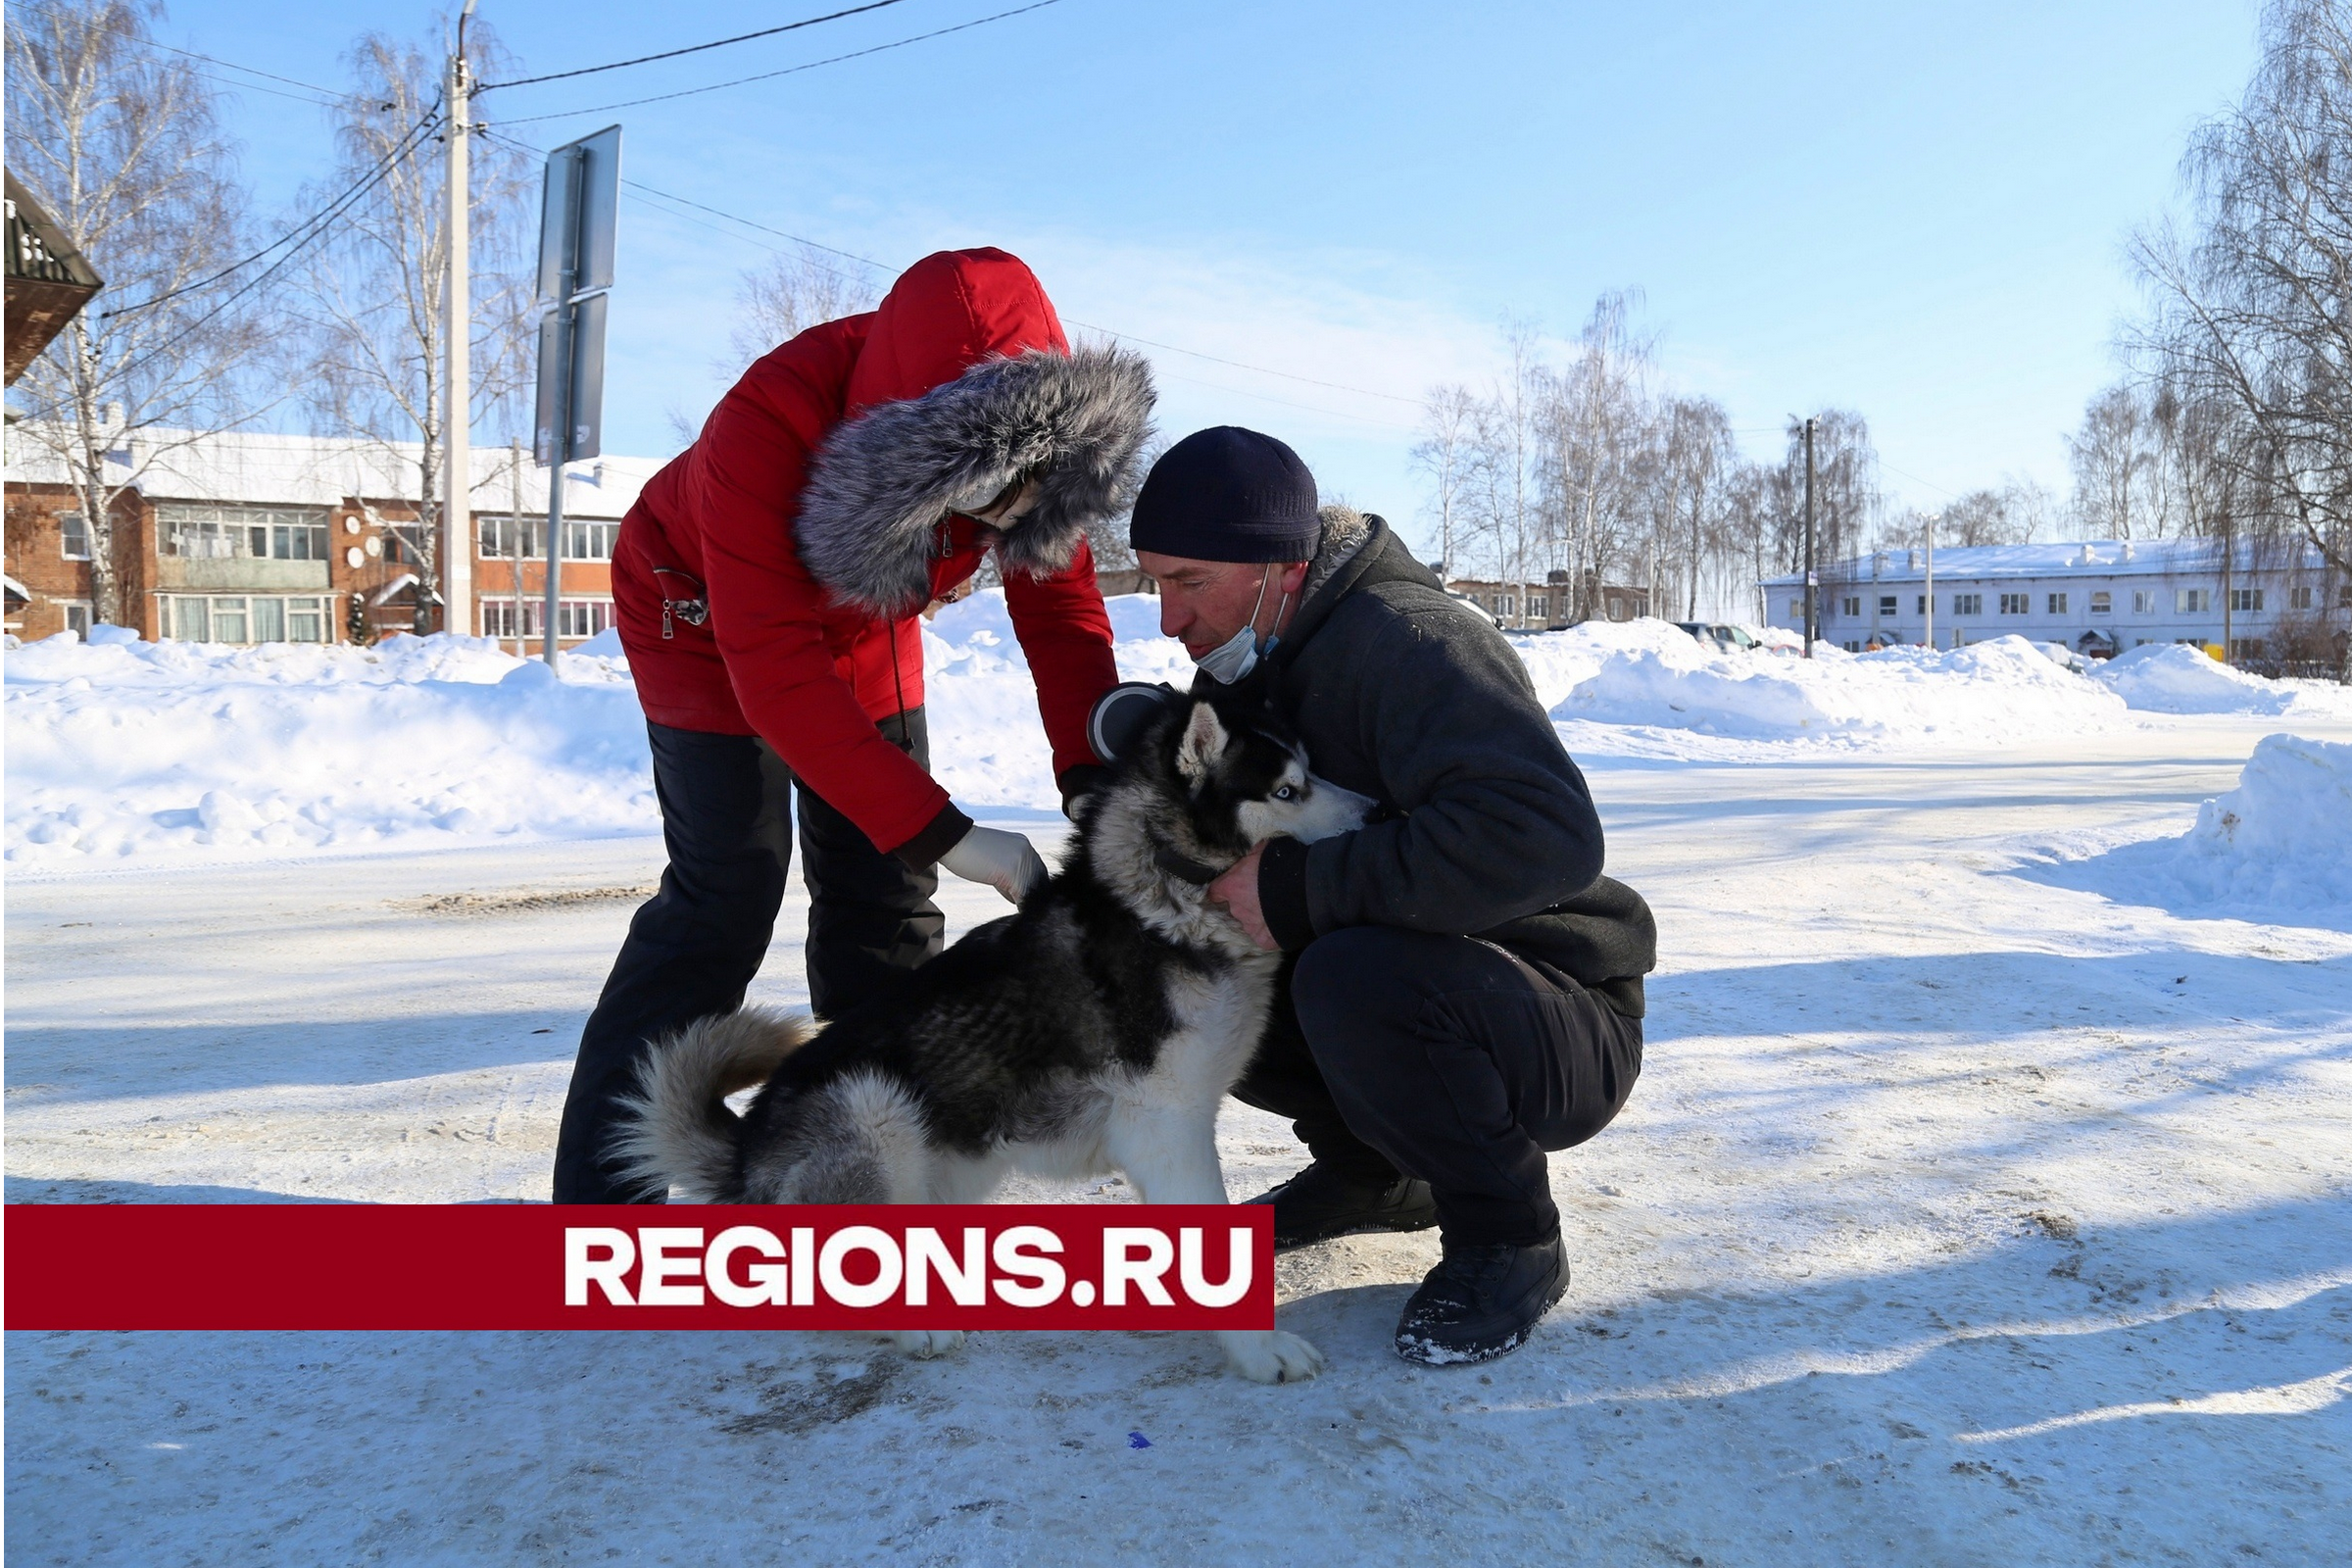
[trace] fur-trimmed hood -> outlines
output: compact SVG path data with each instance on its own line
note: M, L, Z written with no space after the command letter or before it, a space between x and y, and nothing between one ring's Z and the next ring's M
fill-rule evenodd
M928 601L935 529L949 512L983 507L1023 474L1037 472L1042 490L1034 510L1005 533L998 548L1004 568L1045 575L1066 568L1087 525L1124 511L1133 498L1138 456L1150 430L1154 395L1148 362L1130 350L1083 347L1067 353L1038 350L983 362L918 397L881 404L836 428L822 446L800 505L797 533L802 560L835 599L879 614L910 614Z

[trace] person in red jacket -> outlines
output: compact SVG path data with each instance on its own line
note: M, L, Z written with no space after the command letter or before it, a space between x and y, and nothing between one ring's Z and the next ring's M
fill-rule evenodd
M695 443L656 475L623 521L612 563L618 629L647 717L668 862L657 895L640 908L583 1035L560 1132L553 1192L557 1202L628 1201L607 1167L617 1103L631 1095L647 1042L693 1019L738 1006L769 945L792 849L793 806L811 906L806 948L812 1008L838 1016L941 951L935 864L1017 900L1045 869L1023 836L974 825L928 772L920 612L963 587L993 548L1065 798L1095 765L1085 727L1093 703L1118 681L1085 526L1126 508L1154 398L1146 362L1120 349L1070 349L1054 307L1028 267L1001 250L935 253L906 270L875 311L811 328L759 360L717 405Z

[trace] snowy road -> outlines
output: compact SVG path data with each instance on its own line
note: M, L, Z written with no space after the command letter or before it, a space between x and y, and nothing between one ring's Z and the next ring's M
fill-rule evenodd
M1650 897L1663 928L1644 1077L1617 1126L1552 1164L1576 1271L1573 1292L1529 1349L1482 1371L1407 1368L1385 1348L1398 1304L1436 1250L1429 1238L1355 1239L1285 1260L1285 1321L1327 1350L1333 1370L1305 1387L1247 1387L1188 1339L995 1335L927 1364L852 1336L11 1335L8 1347L8 1552L15 1562L1260 1561L1990 1564L2341 1560L2352 1518L2352 917L2265 926L2102 897L2100 850L2183 829L2278 720L2172 718L2004 750L1707 763L1585 756L1611 833L1611 869ZM659 851L649 839L11 880L8 904L7 1185L11 1200L542 1200L570 1045ZM1222 1137L1237 1197L1297 1167L1282 1124L1230 1106ZM760 992L800 1000L795 908ZM994 895L957 887L952 917L985 918ZM2352 725L2296 722L2300 734L2352 740Z

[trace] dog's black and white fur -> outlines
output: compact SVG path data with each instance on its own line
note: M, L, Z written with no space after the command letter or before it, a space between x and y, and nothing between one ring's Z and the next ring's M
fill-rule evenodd
M751 1008L702 1021L655 1047L617 1150L628 1175L648 1190L707 1202L968 1202L988 1200L1013 1168L1064 1179L1123 1172L1147 1202L1226 1202L1214 1135L1219 1102L1244 1072L1267 1017L1279 956L1258 951L1229 914L1205 903L1205 882L1266 839L1287 835L1309 841L1358 826L1372 802L1310 776L1301 748L1264 716L1187 698L1139 736L1113 777L1080 808L1077 840L1064 867L1010 915L976 928L886 997L815 1030L807 1019ZM1219 1335L1233 1367L1250 1379L1275 1383L1313 1375L1323 1358L1305 1340L1271 1329ZM922 1331L898 1336L918 1356L954 1348L961 1334ZM724 1098L759 1083L765 1085L740 1119Z

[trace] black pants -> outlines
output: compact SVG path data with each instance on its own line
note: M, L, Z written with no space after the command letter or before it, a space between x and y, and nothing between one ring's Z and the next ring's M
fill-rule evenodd
M634 1073L650 1040L701 1017L738 1007L763 959L781 904L792 851L791 808L796 799L804 879L811 898L806 952L812 1009L822 1017L846 1010L941 952L945 919L932 901L938 877L876 850L863 831L798 782L764 741L650 725L654 772L668 858L657 896L639 908L582 1038L562 1122L554 1177L556 1202L624 1202L604 1163L618 1100L634 1091ZM884 734L927 767L927 741L922 710L877 723Z
M1577 1146L1608 1125L1630 1095L1642 1061L1642 1024L1617 1014L1599 997L1484 942L1381 927L1336 931L1310 944L1287 971L1287 998L1279 996L1267 1036L1235 1097L1290 1118L1317 1160L1367 1178L1390 1180L1399 1171L1430 1181L1448 1244L1530 1243L1549 1237L1559 1220L1548 1187L1545 1152Z

